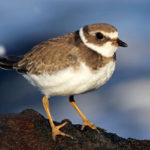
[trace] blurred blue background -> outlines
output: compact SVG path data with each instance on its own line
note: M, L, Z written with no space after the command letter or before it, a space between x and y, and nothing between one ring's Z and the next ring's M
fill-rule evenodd
M109 132L113 132L123 137L127 138L150 139L150 58L150 0L126 0L122 1L118 0L71 0L25 0L15 0L11 1L7 0L0 0L0 55L22 55L30 50L35 45L44 40L71 32L78 29L84 25L103 22L112 24L117 27L121 39L130 45L128 48L119 48L117 52L117 63L116 70L110 81L100 89L86 94L76 96L75 98L77 103L87 118L97 125L105 129ZM0 113L8 113L19 112L27 108L32 108L43 114L46 117L42 104L42 95L36 88L31 86L22 76L12 71L11 72L0 70ZM67 97L52 97L50 101L51 112L54 120L59 121L65 118L70 119L74 124L83 122L69 103Z

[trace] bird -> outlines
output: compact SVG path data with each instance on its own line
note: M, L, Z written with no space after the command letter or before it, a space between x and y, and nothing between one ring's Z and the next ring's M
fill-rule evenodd
M44 94L42 101L45 110L48 117L49 121L52 131L52 139L56 141L56 136L59 135L68 137L72 138L72 136L61 131L60 128L64 127L67 123L67 121L57 126L54 123L50 112L49 101L50 97L55 96L68 96L70 104L73 106L83 120L82 130L87 126L93 129L98 131L97 127L90 121L87 118L82 112L77 105L73 96L95 90L99 88L105 84L111 77L115 69L116 57L116 53L118 46L127 47L128 45L124 42L120 40L118 34L118 30L113 26L109 24L105 23L97 23L93 24L86 25L75 31L64 35L49 39L40 43L32 48L29 52L22 56L6 56L0 57L0 69L9 70L14 70L22 75L33 85L37 87Z

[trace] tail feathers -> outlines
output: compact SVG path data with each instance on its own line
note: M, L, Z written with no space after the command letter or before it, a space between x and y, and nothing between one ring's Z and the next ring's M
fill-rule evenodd
M3 56L5 57L0 57L0 69L9 70L13 70L13 68L14 64L15 64L21 60L23 58L19 56Z

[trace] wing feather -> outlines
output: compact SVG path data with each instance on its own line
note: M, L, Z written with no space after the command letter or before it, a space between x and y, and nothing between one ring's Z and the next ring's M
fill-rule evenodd
M34 47L33 48L30 52L23 56L25 57L17 64L16 69L21 72L23 69L24 71L24 73L37 74L39 74L45 72L51 73L55 72L59 70L62 70L68 67L77 65L78 63L77 55L78 49L79 48L74 45L65 41L61 40L57 39L59 40L49 40L42 43Z

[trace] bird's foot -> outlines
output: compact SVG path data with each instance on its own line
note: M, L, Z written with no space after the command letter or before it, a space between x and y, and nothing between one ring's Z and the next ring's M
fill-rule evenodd
M59 130L61 128L67 124L67 122L64 122L63 124L56 126L55 125L52 129L52 137L55 142L56 140L56 136L59 135L66 136L70 138L74 138L72 136L63 132Z
M99 131L96 126L97 125L95 125L91 122L88 120L83 120L83 124L81 130L84 130L85 127L88 126L94 130L96 130L99 134Z

